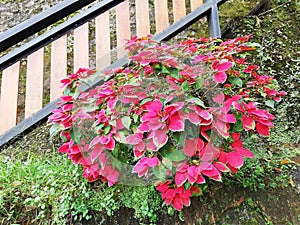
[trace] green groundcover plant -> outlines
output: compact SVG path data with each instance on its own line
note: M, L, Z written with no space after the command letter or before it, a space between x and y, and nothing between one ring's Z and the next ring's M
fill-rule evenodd
M101 180L111 186L117 183L132 185L155 185L167 205L172 205L177 211L190 204L190 196L201 194L201 187L210 179L221 182L222 173L230 172L235 173L244 165L244 158L252 158L254 154L243 146L243 140L255 133L269 137L269 131L273 124L274 116L268 112L267 107L274 107L274 102L279 102L281 97L287 94L283 91L278 91L277 81L269 76L257 74L258 66L246 62L250 51L254 50L256 45L248 42L251 35L225 41L215 38L190 39L173 44L161 43L152 40L150 36L140 38L136 37L128 41L126 45L130 61L129 66L108 71L103 74L86 68L82 68L61 81L64 88L61 104L49 118L52 136L59 133L63 143L58 151L67 154L74 164L82 164L84 171L82 175L90 181ZM100 76L105 82L84 92L80 91L80 86L88 84Z

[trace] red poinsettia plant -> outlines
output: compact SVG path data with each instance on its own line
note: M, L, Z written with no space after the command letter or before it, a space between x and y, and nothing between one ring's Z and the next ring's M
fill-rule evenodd
M193 39L171 44L156 42L149 37L133 38L126 45L130 61L127 67L107 71L103 74L89 69L81 69L61 81L64 88L64 94L61 98L62 102L49 118L52 135L59 133L63 143L58 152L67 153L72 162L83 166L83 176L92 182L99 179L111 186L117 183L136 184L154 184L167 205L171 204L177 211L190 204L190 197L201 193L201 186L209 179L221 181L222 173L231 172L236 173L244 163L244 158L252 158L254 154L243 146L243 140L250 134L256 133L267 137L274 118L265 108L271 106L287 93L277 90L277 82L271 77L258 74L258 66L247 63L247 56L254 47L248 42L250 35L225 41L214 38ZM101 85L91 88L85 92L80 92L80 86L102 76L104 81Z

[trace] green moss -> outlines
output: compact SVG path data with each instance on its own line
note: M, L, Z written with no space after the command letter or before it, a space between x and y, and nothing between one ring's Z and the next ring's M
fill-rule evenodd
M156 214L159 208L160 212L163 204L160 194L157 192L153 186L131 187L126 186L128 187L125 187L124 191L120 197L120 198L122 202L126 207L134 209L136 218L144 219L148 218L150 222L154 222L158 219Z

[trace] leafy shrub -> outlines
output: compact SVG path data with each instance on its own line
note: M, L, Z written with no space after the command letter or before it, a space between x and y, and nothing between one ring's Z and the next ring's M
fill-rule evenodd
M66 157L58 154L52 156L48 154L39 155L31 153L24 159L18 159L12 160L7 157L1 159L0 168L0 224L24 223L29 224L40 224L46 221L50 224L64 224L66 219L73 218L76 220L87 219L91 218L88 214L89 209L85 203L90 196L90 192L88 188L87 182L81 178L82 170L79 166L73 165Z
M111 186L117 183L136 185L154 184L167 205L171 204L177 211L190 204L190 196L201 194L201 186L209 179L221 181L222 173L229 172L236 173L244 163L244 158L253 158L253 153L243 146L242 138L255 132L267 137L274 118L264 107L272 107L287 93L277 90L277 83L272 77L257 74L258 66L247 63L247 57L255 45L248 43L250 36L224 41L204 38L184 41L174 44L159 43L148 37L134 38L125 45L131 61L130 66L105 72L104 75L88 69L79 69L77 73L70 75L61 81L65 88L61 106L48 119L52 124L51 135L59 133L64 142L58 152L67 153L74 164L83 164L83 176L91 182L99 179ZM80 92L80 85L85 85L102 76L106 80L103 84L92 88L87 92Z

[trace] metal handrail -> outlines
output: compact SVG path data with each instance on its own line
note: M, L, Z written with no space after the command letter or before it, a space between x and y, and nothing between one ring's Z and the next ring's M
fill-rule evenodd
M40 48L45 46L67 33L79 26L89 21L104 12L107 11L125 0L104 0L99 3L71 18L67 21L57 26L41 35L18 48L15 49L6 55L0 58L0 72L14 63L29 55ZM6 47L9 43L9 37L15 40L10 42L13 43L18 40L23 40L30 36L27 30L23 32L22 30L18 33L16 30L19 25L11 29L14 31L12 32L9 30L0 35L0 46L4 49L1 44ZM53 20L46 19L48 22L39 26L39 29L34 29L40 31L38 30L44 29L49 22L54 20L52 17L60 12L57 8L56 10L50 10L50 16ZM25 21L23 25L28 24L28 27L32 27L35 23L37 27L39 25L41 16L37 15L37 19ZM72 13L79 9L71 5L73 8L73 10L67 10ZM68 4L64 4L58 9L64 9ZM18 38L14 36L18 34L23 36ZM43 11L42 15L46 15ZM74 0L70 1L74 3ZM86 2L92 2L91 0ZM81 2L80 0L75 2ZM2 37L4 41L1 41ZM57 13L51 12L53 11ZM62 15L66 15L65 13Z
M95 1L96 0L86 0L82 1L74 0L66 0L61 2L39 14L38 14L16 26L0 34L0 52L1 52L11 47L21 41L42 30L52 24L84 7Z

